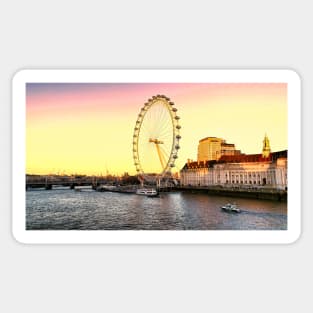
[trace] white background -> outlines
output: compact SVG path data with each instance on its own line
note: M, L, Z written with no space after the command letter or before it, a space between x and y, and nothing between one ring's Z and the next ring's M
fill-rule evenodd
M1 178L0 243L1 247L0 264L0 312L232 312L313 312L312 295L312 251L313 230L309 178L312 171L312 139L312 100L313 73L311 35L312 21L309 1L160 1L151 2L147 1L10 1L1 1L0 14L0 80ZM166 246L46 245L24 245L16 243L11 234L11 129L11 78L16 71L23 68L289 68L297 70L302 78L303 103L302 114L303 145L302 149L303 179L302 236L294 245L222 245Z

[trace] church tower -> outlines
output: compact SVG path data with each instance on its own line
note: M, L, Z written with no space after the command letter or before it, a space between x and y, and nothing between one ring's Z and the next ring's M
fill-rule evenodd
M265 133L264 141L263 139L263 144L262 157L265 158L269 157L270 153L271 153L270 144L269 140L266 134Z

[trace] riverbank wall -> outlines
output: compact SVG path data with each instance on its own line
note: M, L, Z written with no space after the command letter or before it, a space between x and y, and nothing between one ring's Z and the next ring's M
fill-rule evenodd
M210 195L224 196L237 197L249 198L269 200L282 201L287 201L287 191L274 189L259 189L255 188L255 189L230 188L214 186L215 187L207 187L181 186L174 189L185 192L198 193L206 193Z

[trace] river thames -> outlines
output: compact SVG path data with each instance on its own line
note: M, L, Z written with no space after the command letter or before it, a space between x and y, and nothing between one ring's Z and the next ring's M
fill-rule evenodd
M287 203L264 200L224 197L201 194L178 192L163 193L157 198L151 198L134 194L125 194L109 192L99 192L88 190L78 192L69 189L65 190L31 190L26 192L26 230L33 230L283 230L287 229ZM240 214L223 212L220 207L229 202L237 204L243 210Z

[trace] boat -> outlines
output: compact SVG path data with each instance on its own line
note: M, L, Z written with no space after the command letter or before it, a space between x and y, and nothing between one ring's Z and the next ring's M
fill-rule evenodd
M239 213L241 212L240 208L238 208L236 204L232 204L228 203L227 204L221 207L221 210L225 212L235 213Z
M137 189L136 194L139 195L144 195L150 197L157 197L159 194L157 190L153 188L139 188L141 189Z

